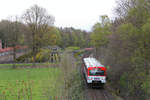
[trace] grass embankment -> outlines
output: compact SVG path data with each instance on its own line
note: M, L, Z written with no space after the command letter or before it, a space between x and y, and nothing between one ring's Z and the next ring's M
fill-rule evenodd
M81 76L81 74L79 70L80 68L79 64L75 58L73 57L72 53L65 52L64 55L63 57L62 55L62 61L60 62L62 73L63 71L62 75L62 79L64 79L63 83L64 81L64 83L62 91L63 94L61 95L62 99L59 100L84 100L84 94L83 96L84 89L83 89L84 87L83 80Z
M17 69L4 68L0 69L0 100L48 100L56 98L56 94L57 96L59 93L60 88L61 80L59 80L59 75L60 77L61 71L57 68L33 68L27 69L23 68L21 69Z

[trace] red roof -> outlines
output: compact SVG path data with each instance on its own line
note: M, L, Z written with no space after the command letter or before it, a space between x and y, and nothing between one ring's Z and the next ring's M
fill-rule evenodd
M13 47L7 47L9 48L0 49L0 53L11 51L13 50ZM23 49L28 47L26 46L17 46L14 48L19 49Z
M93 50L95 48L85 48L85 50Z
M0 53L10 51L14 49L11 47L7 47L9 48L0 49Z

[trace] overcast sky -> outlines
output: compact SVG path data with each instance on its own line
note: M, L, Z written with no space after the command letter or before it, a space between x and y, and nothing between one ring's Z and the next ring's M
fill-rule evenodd
M113 9L115 6L115 1L117 0L0 0L0 21L1 19L5 19L9 16L21 15L26 9L31 7L32 5L36 4L48 10L49 14L52 14L55 18L55 26L62 27L71 27L71 26L78 29L91 30L91 28L94 24L95 23L99 21L99 16L102 15L107 14L110 18L114 18Z

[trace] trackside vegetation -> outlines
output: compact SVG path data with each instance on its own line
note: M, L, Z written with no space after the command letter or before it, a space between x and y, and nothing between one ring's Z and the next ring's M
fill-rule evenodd
M72 53L67 53L71 51L69 50L67 50L62 57L63 60L62 60L60 64L62 65L61 69L63 72L62 76L61 78L65 80L63 81L64 83L61 96L62 98L62 100L84 100L84 93L83 95L84 91L84 85L83 78L81 76L82 72L81 74L80 69L81 64L79 63L78 63L77 59L75 59Z
M94 25L93 30L91 36L91 44L96 48L95 52L95 56L101 61L103 60L105 65L109 66L108 72L109 81L117 94L122 96L123 97L127 100L149 100L150 98L150 84L149 86L150 80L149 81L150 71L150 63L149 65L150 59L150 27L150 15L150 5L148 1L146 0L117 0L117 7L115 8L115 12L117 15L116 19L112 21L111 22L107 16L101 16L101 21Z

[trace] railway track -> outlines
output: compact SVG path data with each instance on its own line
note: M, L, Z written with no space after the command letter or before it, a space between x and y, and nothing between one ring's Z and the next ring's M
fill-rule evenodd
M102 93L105 99L106 100L110 100L109 97L105 91L104 89L103 92L104 93Z
M114 100L108 96L108 92L104 89L99 88L95 88L89 87L86 83L86 81L84 77L84 74L82 74L82 78L84 82L85 88L85 94L84 92L85 96L85 100ZM81 65L80 72L83 73L83 72L82 69L83 71L82 67Z
M104 91L106 90L98 89L86 89L85 94L85 100L113 100L111 99L110 99L108 95L107 96L107 92Z
M86 83L86 81L83 75L82 74L83 81L84 79L85 87L85 94L84 92L85 96L85 100L113 100L111 99L110 98L108 95L108 92L104 89L99 88L95 88L89 87Z

